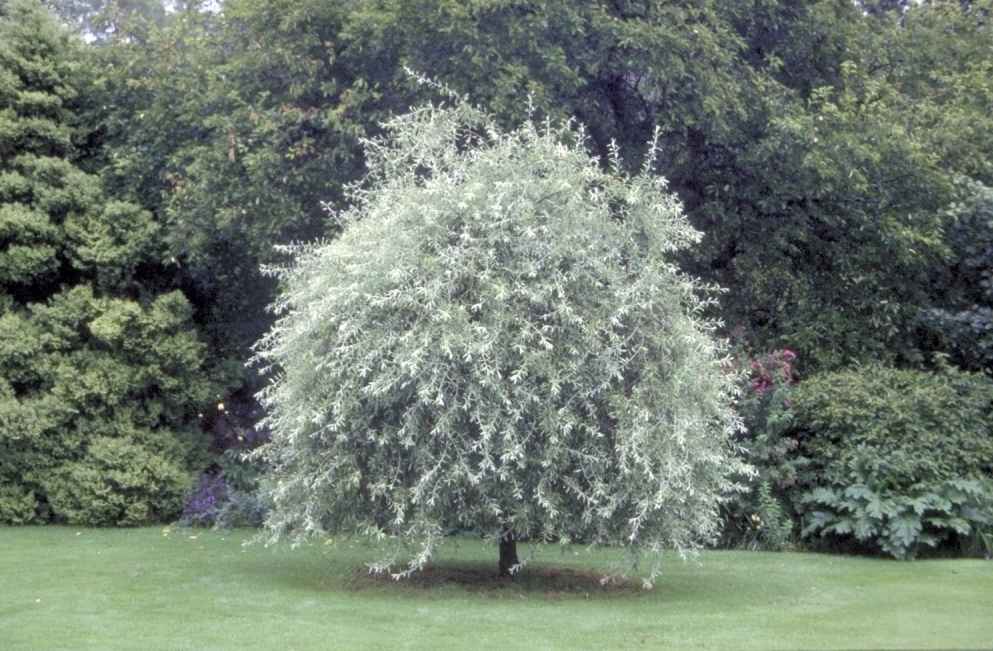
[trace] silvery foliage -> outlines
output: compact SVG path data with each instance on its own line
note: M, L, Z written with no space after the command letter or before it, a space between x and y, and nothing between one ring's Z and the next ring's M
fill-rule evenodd
M257 346L257 361L276 377L260 394L273 439L256 454L268 467L267 488L275 505L266 523L266 541L352 531L387 542L385 555L370 568L401 576L424 566L445 534L472 532L496 542L507 530L520 539L627 547L622 573L635 568L640 550L654 555L646 586L657 574L661 552L674 548L684 556L715 536L720 501L736 487L730 477L746 472L728 441L740 424L732 408L736 382L728 371L723 346L702 314L715 292L679 272L668 257L699 240L663 180L650 174L651 159L637 176L622 173L616 153L605 171L587 154L581 129L572 124L527 124L507 133L462 99L449 108L422 107L387 123L385 137L366 143L370 173L365 183L352 189L353 207L336 217L345 228L337 240L288 248L294 263L266 270L283 281L276 325Z

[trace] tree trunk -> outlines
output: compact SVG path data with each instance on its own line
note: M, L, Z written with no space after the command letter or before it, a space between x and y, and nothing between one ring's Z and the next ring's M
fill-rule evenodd
M505 529L502 534L499 546L499 574L501 578L513 578L512 569L520 563L517 553L517 542L513 532Z

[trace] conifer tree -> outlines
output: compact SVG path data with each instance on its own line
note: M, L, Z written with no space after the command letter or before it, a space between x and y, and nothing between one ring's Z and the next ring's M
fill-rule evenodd
M37 0L4 0L0 2L0 524L56 521L80 524L133 524L176 516L182 495L206 457L197 415L210 395L210 384L202 372L205 351L192 326L190 305L181 293L157 290L159 234L151 215L134 205L107 197L87 155L93 129L82 120L88 96L89 72L74 40Z

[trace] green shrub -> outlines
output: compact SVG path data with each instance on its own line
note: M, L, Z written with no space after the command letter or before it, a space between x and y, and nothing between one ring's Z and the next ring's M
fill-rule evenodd
M993 471L993 441L990 431L993 383L983 375L946 369L936 372L901 370L875 365L868 365L841 371L821 374L799 383L793 393L795 433L800 443L801 453L811 460L800 479L807 487L848 485L851 465L858 451L863 449L885 462L890 485L901 487L922 483L938 483L949 479L989 477Z
M37 495L24 485L8 485L0 484L0 522L19 525L35 523L38 519L38 502Z
M58 464L79 446L74 434L64 428L72 409L49 394L18 397L11 383L4 379L2 364L4 357L0 350L0 523L19 524L41 523L49 519L50 510L44 497L45 493L43 482L52 467ZM0 317L0 339L4 339L3 317Z
M824 543L843 550L853 543L869 543L872 547L899 558L912 557L925 547L934 547L954 534L967 536L990 523L991 491L986 487L993 465L993 441L989 431L993 385L986 376L947 369L936 372L901 370L880 366L865 366L818 375L798 385L794 394L794 433L808 462L799 478L805 508L803 536L820 535Z
M804 495L804 502L812 507L806 514L807 524L801 535L837 536L842 544L848 539L875 543L880 550L898 559L913 558L925 547L934 548L954 534L964 538L979 533L993 522L993 493L987 485L976 479L950 479L934 482L919 482L906 487L899 487L889 480L890 472L886 462L862 446L849 464L850 476L849 484L817 488Z
M192 476L182 470L180 464L136 441L126 438L101 437L90 441L85 456L78 461L69 463L57 469L48 483L48 498L54 511L68 524L91 525L132 526L174 518L181 510L183 493L192 483Z
M938 348L948 351L952 362L963 369L993 371L993 189L976 181L962 178L957 183L962 192L962 200L951 205L948 211L951 221L947 237L952 255L948 267L938 269L934 283L934 290L939 304L925 313L922 320L926 328L936 339L935 343Z
M790 541L794 533L794 496L796 492L796 475L806 461L797 454L798 441L792 437L793 410L790 394L793 388L792 365L795 355L791 350L779 350L752 356L744 356L736 360L735 366L741 370L745 382L737 407L744 426L735 439L746 461L756 470L756 474L741 479L750 490L732 494L723 508L722 546L777 549Z
M210 396L211 385L203 372L204 349L191 327L191 308L179 293L163 294L147 304L99 297L86 287L74 287L43 303L0 316L0 483L6 487L0 495L0 523L24 523L54 521L78 524L136 524L154 517L172 519L181 511L183 492L191 487L196 474L208 465L207 444L198 415ZM22 348L33 351L29 359L20 354Z
M183 490L191 485L192 477L206 466L206 440L199 415L216 389L207 375L207 349L198 337L190 302L167 279L174 274L162 266L164 251L160 227L149 211L107 195L108 182L92 173L105 159L94 147L101 141L92 108L99 104L93 81L98 69L86 64L75 40L40 2L0 2L0 488L0 524L57 521L85 524L132 524L178 514Z

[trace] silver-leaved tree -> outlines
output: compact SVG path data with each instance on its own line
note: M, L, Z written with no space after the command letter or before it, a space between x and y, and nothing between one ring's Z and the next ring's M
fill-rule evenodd
M642 551L654 555L646 585L657 575L659 554L667 548L689 553L714 535L720 501L735 487L732 477L747 470L735 457L729 439L739 424L732 407L735 379L728 373L722 345L702 312L715 293L675 269L669 255L699 240L662 180L650 174L651 160L637 176L623 173L615 156L606 170L587 154L581 129L572 124L527 124L506 133L482 113L461 99L449 108L424 107L390 121L385 137L366 143L370 174L353 192L351 209L334 217L345 226L337 240L290 248L293 264L271 270L285 288L274 308L281 318L257 347L257 359L275 378L261 394L273 439L256 454L268 465L266 488L275 505L267 520L267 540L351 532L383 540L385 553L371 569L401 575L422 567L446 533L478 534L499 545L501 574L520 568L515 541L555 541L626 547L629 571Z

